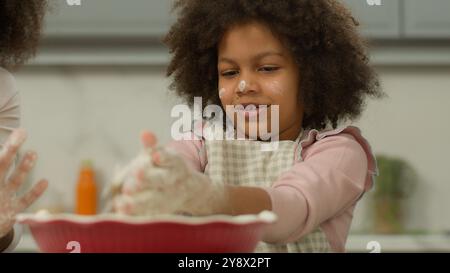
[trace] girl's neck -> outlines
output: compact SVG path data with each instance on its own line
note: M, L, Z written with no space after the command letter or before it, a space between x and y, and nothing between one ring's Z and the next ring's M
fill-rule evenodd
M290 140L295 141L298 137L302 130L302 123L300 122L296 122L291 126L287 128L282 131L280 131L279 138L280 141L285 140Z

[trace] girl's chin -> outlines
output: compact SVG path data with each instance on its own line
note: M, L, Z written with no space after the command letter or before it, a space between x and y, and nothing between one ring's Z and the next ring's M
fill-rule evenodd
M245 128L242 127L237 129L238 137L238 138L242 138L245 136L246 139L257 140L267 140L269 139L271 134L270 127L267 127L267 126L266 122L261 124L257 122L246 122ZM261 134L259 128L261 128L262 133Z

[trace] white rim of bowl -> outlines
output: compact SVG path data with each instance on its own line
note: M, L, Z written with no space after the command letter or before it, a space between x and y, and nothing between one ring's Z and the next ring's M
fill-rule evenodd
M273 212L269 211L264 211L258 214L252 214L235 216L225 215L215 215L199 217L195 216L169 215L141 216L132 216L112 214L103 214L88 216L65 213L54 214L42 212L32 213L24 213L18 214L16 218L19 223L25 223L31 221L39 223L43 223L57 221L65 221L86 224L92 224L101 222L110 221L122 223L135 224L164 223L196 224L221 223L240 224L263 223L270 224L275 222L277 218Z

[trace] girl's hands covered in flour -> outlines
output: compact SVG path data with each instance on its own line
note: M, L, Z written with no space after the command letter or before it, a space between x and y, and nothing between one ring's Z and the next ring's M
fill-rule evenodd
M180 214L201 215L217 214L221 212L222 208L226 203L226 197L224 185L213 184L206 175L190 168L176 151L166 148L160 147L157 143L156 137L151 132L145 132L140 136L144 147L144 152L123 170L117 179L120 183L120 193L114 199L113 204L115 211L123 214L136 215L171 214L176 213Z

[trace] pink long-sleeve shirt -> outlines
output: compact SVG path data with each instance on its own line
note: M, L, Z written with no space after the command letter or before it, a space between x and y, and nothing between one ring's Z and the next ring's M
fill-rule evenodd
M332 130L324 131L310 130L305 132L300 140L302 161L298 161L287 171L281 174L271 187L264 188L270 196L272 204L272 210L278 217L278 221L266 230L263 241L270 243L289 243L297 240L320 226L326 236L333 251L338 252L344 252L347 238L356 204L363 194L373 186L374 176L378 174L375 158L370 146L357 127L349 126ZM182 140L169 143L170 147L178 151L190 167L204 173L208 160L203 140Z

